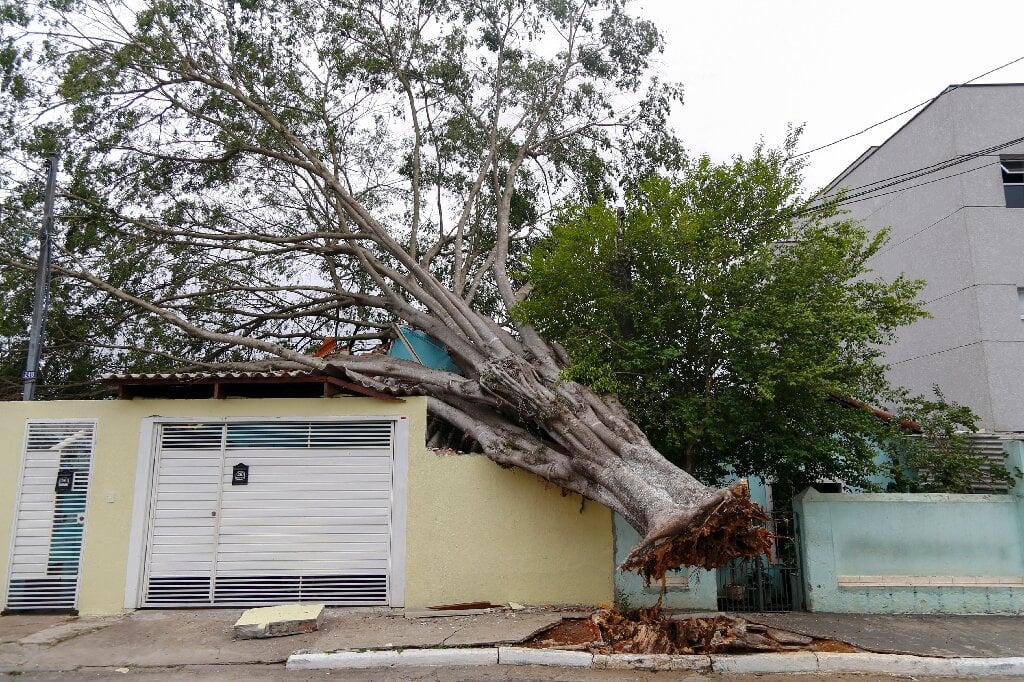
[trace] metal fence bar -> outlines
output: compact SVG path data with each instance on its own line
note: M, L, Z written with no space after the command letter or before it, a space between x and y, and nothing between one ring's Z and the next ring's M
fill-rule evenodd
M719 610L737 612L787 612L802 608L802 586L796 520L791 512L771 514L771 519L765 526L775 534L775 542L769 552L755 557L738 559L718 569L717 573Z

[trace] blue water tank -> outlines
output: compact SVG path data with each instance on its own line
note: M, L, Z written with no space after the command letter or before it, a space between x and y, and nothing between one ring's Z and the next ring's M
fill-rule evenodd
M398 337L389 350L389 355L414 362L431 368L462 375L462 371L454 364L445 345L436 339L421 331L408 327L398 327Z

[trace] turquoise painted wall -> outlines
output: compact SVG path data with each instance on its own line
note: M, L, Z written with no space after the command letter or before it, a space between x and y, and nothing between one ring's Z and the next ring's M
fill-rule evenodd
M800 520L807 607L812 611L866 613L1024 613L1024 484L1018 483L1010 495L897 494L822 494L808 488L793 503ZM1024 444L1008 443L1007 467L1020 466ZM874 578L887 586L869 586L849 584L852 577ZM928 585L930 577L935 582L954 582L960 585ZM972 577L978 584L970 585Z
M883 494L835 495L841 499L828 501L836 571L841 575L891 575L1006 576L1019 574L1024 566L1021 542L1011 541L1020 534L1017 514L1018 498L1006 495Z

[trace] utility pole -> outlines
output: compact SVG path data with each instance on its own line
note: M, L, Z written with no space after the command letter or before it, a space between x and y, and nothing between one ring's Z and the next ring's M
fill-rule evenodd
M40 232L40 249L26 368L23 374L24 385L23 401L34 400L48 307L51 269L51 245L54 217L54 210L58 156L54 153L46 161L48 171L45 190L43 223Z

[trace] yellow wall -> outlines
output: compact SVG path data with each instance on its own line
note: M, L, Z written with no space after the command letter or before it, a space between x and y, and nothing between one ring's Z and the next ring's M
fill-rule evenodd
M614 552L610 510L602 505L588 501L581 507L581 496L572 493L563 497L560 488L518 469L505 470L482 456L446 456L413 452L410 461L410 476L406 601L409 606L432 605L470 601L598 604L614 600L613 572Z
M409 422L409 483L406 573L406 604L411 606L476 600L533 602L596 603L613 600L611 512L589 501L581 515L579 495L560 496L560 490L522 471L504 470L483 457L440 457L424 449L425 399L413 397L399 403L350 396L325 399L179 400L0 402L0 595L5 585L26 419L98 419L97 438L86 515L79 608L82 614L117 613L123 608L141 419L148 417L286 417L343 415L356 416L407 415Z

